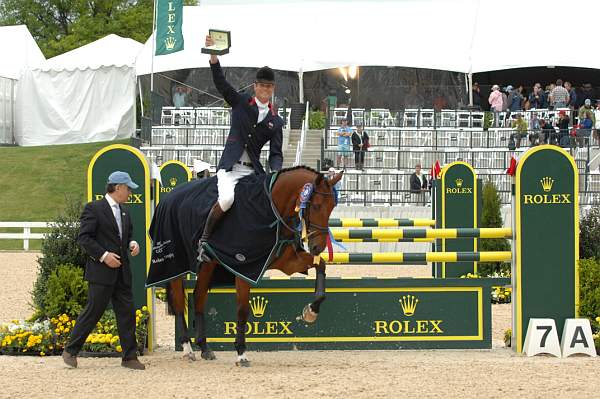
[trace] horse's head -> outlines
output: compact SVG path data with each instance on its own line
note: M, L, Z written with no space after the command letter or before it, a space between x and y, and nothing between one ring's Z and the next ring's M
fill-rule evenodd
M329 218L337 202L336 196L337 194L334 189L335 184L340 181L343 175L343 170L330 178L325 178L321 173L317 173L316 179L312 182L312 190L308 191L305 186L297 201L297 208L303 207L302 218L306 226L308 241L309 252L314 256L318 256L325 250L327 243L327 237L329 232L328 225Z

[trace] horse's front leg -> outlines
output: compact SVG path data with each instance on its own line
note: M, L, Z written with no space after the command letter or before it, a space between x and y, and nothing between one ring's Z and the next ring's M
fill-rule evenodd
M200 347L202 360L212 360L217 359L215 355L210 349L207 342L204 311L211 279L216 263L214 262L202 264L198 273L197 280L194 292L195 304L194 302L195 314L196 344Z
M307 304L303 310L302 315L302 320L308 323L312 323L316 321L320 308L321 303L326 299L326 265L323 259L321 258L318 265L315 266L316 271L315 292L315 300L311 303Z
M247 323L249 315L249 301L250 287L248 283L237 276L235 280L236 285L237 305L237 323L235 343L235 348L237 352L237 359L236 364L237 366L246 367L250 366L250 362L245 354L246 350L246 335Z

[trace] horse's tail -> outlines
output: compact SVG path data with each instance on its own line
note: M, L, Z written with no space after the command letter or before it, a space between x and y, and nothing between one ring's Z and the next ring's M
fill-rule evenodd
M187 309L188 303L188 299L185 293L184 288L184 278L178 278L168 282L166 287L167 307L167 313L170 315L174 315L183 313Z

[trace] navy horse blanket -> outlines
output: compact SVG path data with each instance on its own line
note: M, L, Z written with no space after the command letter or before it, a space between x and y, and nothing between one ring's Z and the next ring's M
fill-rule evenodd
M254 285L256 285L275 256L275 250L278 234L278 226L277 219L273 211L268 193L272 175L249 175L236 184L234 204L218 224L208 241L207 251L222 267L217 267L213 276L212 285L232 284L236 275ZM201 236L208 213L217 200L217 176L206 179L192 181L176 188L167 195L162 196L154 214L149 233L153 243L150 268L146 282L146 287L161 285L172 279L191 273L197 273L198 240Z

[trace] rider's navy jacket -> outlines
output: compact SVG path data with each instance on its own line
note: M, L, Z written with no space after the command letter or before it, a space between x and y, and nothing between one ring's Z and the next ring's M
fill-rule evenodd
M269 164L271 171L277 171L281 169L283 160L282 151L282 133L283 121L269 105L270 111L260 123L257 122L259 112L254 97L239 93L226 81L219 63L210 64L214 83L217 89L232 108L231 117L231 128L220 160L217 169L223 169L230 171L235 163L239 161L244 149L246 149L257 174L266 173L260 161L260 152L266 142L270 141Z

